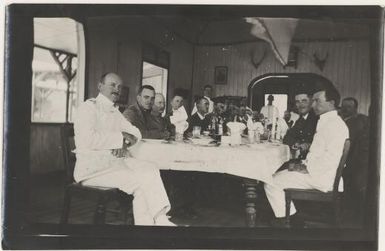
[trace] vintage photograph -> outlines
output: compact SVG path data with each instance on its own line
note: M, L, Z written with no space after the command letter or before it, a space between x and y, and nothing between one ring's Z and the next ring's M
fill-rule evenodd
M382 90L384 10L378 6L301 6L82 4L12 4L6 6L4 91L3 232L3 249L159 249L293 249L376 250L378 245L380 150Z

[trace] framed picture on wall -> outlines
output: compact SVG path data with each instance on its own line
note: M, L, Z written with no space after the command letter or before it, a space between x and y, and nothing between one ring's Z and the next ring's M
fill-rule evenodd
M214 83L218 85L226 85L227 83L227 74L228 70L227 66L217 66L215 67L214 78Z

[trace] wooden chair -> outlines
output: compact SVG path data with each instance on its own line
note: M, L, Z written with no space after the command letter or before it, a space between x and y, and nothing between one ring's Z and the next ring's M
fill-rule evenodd
M120 207L123 213L124 222L128 224L133 224L133 220L132 213L128 216L128 212L132 212L132 205L133 195L128 195L116 188L111 188L95 186L89 186L83 185L74 181L73 175L76 159L76 155L71 151L75 148L74 141L74 129L72 124L64 124L61 128L61 137L63 156L66 170L67 184L65 189L63 209L60 222L62 224L67 224L70 211L72 196L78 196L97 197L97 206L95 210L93 222L96 224L105 224L106 210L107 203L116 200L120 202ZM119 212L116 209L115 212Z
M341 222L340 208L342 193L338 191L339 184L349 151L350 147L350 141L351 140L347 139L344 144L343 152L337 169L332 191L326 193L315 189L295 189L291 188L285 189L286 221L286 225L290 227L290 205L292 200L320 201L321 202L331 202L334 207L334 222L336 226L339 226Z

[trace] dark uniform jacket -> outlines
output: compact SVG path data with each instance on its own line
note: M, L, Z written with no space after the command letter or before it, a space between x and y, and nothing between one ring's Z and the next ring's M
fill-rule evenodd
M360 194L362 197L366 190L367 184L367 177L369 161L369 120L367 116L362 114L358 114L349 118L345 119L345 123L346 123L349 129L349 136L351 141L351 145L345 168L344 167L343 173L345 189L348 193L353 193L356 200Z
M158 130L168 137L172 137L175 136L175 127L172 123L171 125L170 118L168 117L163 117L159 114L160 115L154 115L156 114L152 113L152 118L149 122L148 128L151 130L155 131ZM163 135L158 135L161 136Z
M289 145L290 147L296 143L312 143L314 134L316 130L317 124L319 117L315 115L313 111L310 111L307 116L306 121L301 115L300 117L295 123L292 128L289 129L286 134L283 140L283 143ZM305 157L307 156L302 156Z
M187 120L189 124L189 126L186 132L192 132L194 126L200 126L201 128L201 134L203 131L207 131L211 122L211 116L207 115L205 116L203 120L199 117L198 113L196 112Z
M135 104L131 105L125 109L124 113L123 111L123 116L130 122L139 129L141 133L143 138L156 139L163 139L165 136L165 132L163 127L159 127L155 121L156 118L152 115L150 110L145 110L140 107L136 102Z

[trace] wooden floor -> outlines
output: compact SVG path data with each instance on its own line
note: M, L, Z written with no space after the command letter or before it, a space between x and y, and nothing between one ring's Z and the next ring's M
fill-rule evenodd
M193 210L195 214L184 213L183 206L178 205L182 202L174 198L173 195L169 195L173 207L179 209L176 213L172 214L171 220L179 226L188 226L192 227L196 226L215 227L245 227L245 219L243 198L233 198L242 196L242 191L238 189L239 180L232 178L222 178L212 182L226 182L226 189L217 189L216 199L203 199L193 204L189 209ZM62 174L52 174L47 176L34 178L32 181L32 188L30 192L30 208L28 216L32 222L47 223L59 223L60 216L62 209L64 190L64 178ZM74 197L72 204L69 223L74 224L92 224L94 210L96 201L91 199ZM274 216L261 188L258 206L257 227L268 227L270 221ZM327 219L329 214L327 205L324 207L317 205L300 204L300 209L307 209L300 212L306 217L307 213L318 216L313 218L321 218L321 220ZM106 222L108 224L121 225L125 223L120 213L107 213ZM357 221L348 211L344 213L343 226L348 227L360 227ZM316 228L329 227L329 225L316 221L312 220L306 222L306 227ZM107 207L118 212L118 202L112 202ZM228 194L229 189L236 192ZM227 192L226 196L222 195Z

